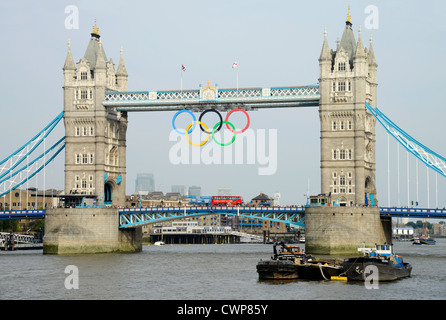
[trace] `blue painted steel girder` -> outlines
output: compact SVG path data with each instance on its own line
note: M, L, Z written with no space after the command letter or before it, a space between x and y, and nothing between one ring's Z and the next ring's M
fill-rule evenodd
M119 212L119 222L120 228L123 228L139 226L177 219L194 217L206 215L218 214L222 214L269 221L285 223L297 226L304 227L304 207L291 207L165 207L161 208L150 208L128 209L121 209Z
M41 219L45 218L45 210L41 209L37 209L39 210L12 210L0 211L0 220L19 219Z

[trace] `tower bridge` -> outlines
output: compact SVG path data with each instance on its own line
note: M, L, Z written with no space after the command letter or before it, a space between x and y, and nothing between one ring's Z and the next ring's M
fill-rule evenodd
M407 215L415 217L444 216L444 210L437 212L408 210L379 207L376 187L375 128L377 121L402 145L427 166L444 175L445 159L411 137L397 126L377 108L377 66L371 38L368 47L364 46L360 28L356 40L349 12L342 37L335 49L330 49L325 31L319 58L319 74L317 83L299 86L223 89L209 83L194 90L128 91L128 77L122 50L117 68L112 60L107 58L98 29L95 22L85 54L76 64L73 59L70 42L63 69L64 81L64 109L62 114L65 128L65 137L43 153L42 165L36 165L31 175L41 171L60 151L65 150L65 185L62 197L68 206L76 206L88 199L98 208L45 209L46 224L44 252L51 253L129 251L141 250L141 230L138 226L156 221L213 213L242 215L303 226L305 212L306 246L309 253L355 252L358 246L391 241L391 217ZM214 110L223 112L300 107L318 107L320 122L321 154L321 194L332 194L331 206L308 207L301 209L274 208L270 209L242 208L211 208L113 209L124 206L126 185L126 135L128 124L127 112L158 111L187 111L192 112ZM22 166L18 175L17 166L29 157L31 144L41 143L47 134L45 130L1 163L0 173L5 194L17 188L30 178L28 166ZM47 152L55 152L47 162ZM28 218L30 212L20 213Z

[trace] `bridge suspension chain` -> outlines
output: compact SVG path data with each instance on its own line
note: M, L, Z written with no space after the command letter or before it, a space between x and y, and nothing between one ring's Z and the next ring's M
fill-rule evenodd
M440 174L444 177L446 177L446 159L437 153L425 146L414 138L408 134L393 122L381 112L378 108L374 108L366 102L365 105L368 111L376 118L389 134L393 136L405 149L411 153L420 160L428 167L432 168L432 169Z
M51 121L48 125L21 147L9 156L0 161L0 197L1 197L16 189L35 176L51 162L65 147L65 137L60 139L50 147L45 150L39 155L32 160L29 159L34 155L36 150L45 140L57 125L63 117L63 111L56 118ZM18 166L26 160L26 164L24 164L19 169Z

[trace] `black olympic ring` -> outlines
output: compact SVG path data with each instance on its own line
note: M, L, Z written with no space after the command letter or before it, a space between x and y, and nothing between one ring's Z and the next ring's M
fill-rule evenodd
M201 122L203 115L209 112L215 112L219 116L220 122L219 120L219 125L215 131L214 132L214 133L219 131L221 128L223 124L223 119L221 115L217 110L212 109L208 109L201 113L201 114L199 118L199 122ZM208 134L212 134L212 130L211 132L206 131L202 126L200 123L200 127L201 131L202 131Z

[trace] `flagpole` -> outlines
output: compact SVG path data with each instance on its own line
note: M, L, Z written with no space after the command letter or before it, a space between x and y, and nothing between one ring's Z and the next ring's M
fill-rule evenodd
M183 76L182 78L183 71L181 67L180 71L181 77L181 85L180 83L181 92L184 90L182 90Z
M238 66L237 64L236 73L236 78L237 92L238 90Z

